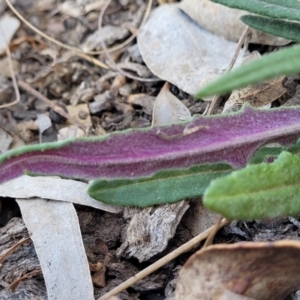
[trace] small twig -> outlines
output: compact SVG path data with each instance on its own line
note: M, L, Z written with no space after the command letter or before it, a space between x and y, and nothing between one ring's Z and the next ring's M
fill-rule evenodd
M134 276L130 278L98 299L99 300L108 300L110 296L114 296L120 293L124 290L128 288L140 280L144 278L163 266L183 253L188 251L203 240L208 237L210 233L214 230L215 226L214 225L188 242L157 261ZM219 229L227 225L230 221L226 219L223 219L220 224L218 229Z
M103 50L107 58L109 63L109 67L118 71L123 75L134 80L140 81L143 82L151 82L162 81L162 79L158 78L144 78L136 76L133 75L121 69L114 61L111 57L103 40L100 36L99 39L99 40ZM105 4L104 5L101 10L98 21L98 30L101 30L102 26L103 17L105 12L109 5L111 1L112 0L106 0Z
M108 48L106 48L107 52L113 52L121 49L128 44L133 40L134 40L137 35L139 31L139 29L138 29L127 39L123 42L115 46ZM153 2L153 0L149 0L147 6L144 16L139 27L140 28L145 24L149 16ZM106 52L103 50L99 50L101 51L94 51L84 52L92 55L96 55L103 54Z
M0 257L0 268L2 264L5 259L6 259L16 250L22 245L30 240L29 236L28 238L21 239L20 241L15 244L2 255Z
M18 286L20 282L24 280L43 273L42 272L41 270L35 270L33 271L32 271L19 278L9 285L9 288L13 293L17 287Z
M240 50L242 46L245 42L250 34L251 34L251 29L250 31L249 26L246 26L246 27L240 38L236 48L233 56L225 72L225 73L230 71L232 68L238 56ZM217 95L213 98L213 99L211 103L207 109L205 110L204 114L209 115L215 110L218 105L220 101L221 96Z
M102 50L98 51L84 51L75 47L62 43L55 39L49 36L35 27L24 18L14 7L11 3L10 0L5 0L7 4L20 20L24 22L26 25L46 39L64 48L75 51L79 51L83 53L83 54L92 55L97 55L106 53ZM137 36L138 32L138 30L132 34L129 38L120 44L117 45L107 49L108 52L113 52L118 50L122 48L133 40ZM149 0L147 6L144 16L140 25L141 28L145 23L150 13L153 2L153 0ZM103 64L104 65L105 64L101 62L101 64Z
M87 130L87 127L78 120L67 113L60 107L56 105L51 101L39 92L23 81L18 81L18 85L25 90L37 98L41 100L46 103L49 107L53 109L54 111L63 116L67 119L72 123L76 125L82 129L86 134Z
M5 0L8 6L19 19L26 25L41 36L55 44L65 49L67 49L75 52L81 57L89 61L98 66L103 68L108 69L108 66L102 62L89 55L85 53L80 49L60 42L57 40L49 36L34 26L23 17L14 7L11 3L10 0Z
M4 34L2 26L0 26L1 33L3 37L5 40L5 49L8 60L9 69L10 71L14 89L16 95L16 99L14 101L7 104L4 104L0 106L0 109L3 108L9 107L16 104L20 101L20 95L19 91L15 74L13 68L11 53L7 42L6 41L5 34Z

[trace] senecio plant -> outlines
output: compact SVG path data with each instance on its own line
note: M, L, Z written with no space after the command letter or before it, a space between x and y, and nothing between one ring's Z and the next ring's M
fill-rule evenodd
M190 122L161 127L116 132L97 138L72 139L61 142L27 146L7 152L0 157L0 182L4 182L26 173L38 175L57 175L70 178L96 179L89 187L88 194L93 198L109 204L144 207L158 204L173 203L186 198L203 196L204 205L228 218L245 220L269 218L285 215L300 214L300 157L300 143L296 142L300 134L300 107L265 110L257 110L246 105L241 112L226 115L205 117L201 116L196 117ZM267 55L259 60L244 66L222 77L204 88L197 94L198 98L222 93L280 75L295 73L300 70L300 46L296 46ZM214 2L249 11L264 16L243 16L242 20L251 26L263 31L298 41L299 24L293 21L300 21L300 2L292 0L280 1L276 0L262 1L251 0L223 1ZM186 128L194 128L190 134L183 135ZM264 146L275 142L277 147Z

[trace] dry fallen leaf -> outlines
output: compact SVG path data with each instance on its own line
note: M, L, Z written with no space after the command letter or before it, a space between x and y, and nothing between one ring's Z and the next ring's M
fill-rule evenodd
M16 199L20 207L23 219L30 234L41 266L46 285L48 298L49 300L60 299L79 299L94 300L93 287L88 263L79 226L78 219L75 209L72 203L45 200L41 199Z
M219 36L231 41L238 41L246 27L246 26L240 19L241 16L249 13L245 11L234 9L206 0L185 0L180 3L180 8L201 26L207 30ZM252 35L250 39L251 44L252 43L281 46L291 42L283 38L277 37L252 29Z
M20 26L20 22L18 18L6 14L0 18L0 55L4 53L5 52L5 48L10 42L13 36L19 27Z
M231 292L238 295L259 300L271 299L274 300L282 300L292 292L297 291L300 287L299 267L300 259L300 242L294 241L283 240L276 242L259 242L253 243L245 242L228 245L224 244L214 245L199 251L190 257L179 273L179 277L176 290L176 300L197 299L208 300L227 299L223 296Z
M255 107L261 107L266 105L274 101L279 100L286 96L290 94L287 90L283 85L285 80L286 80L285 75L277 78L251 86L246 87L239 90L233 91L230 97L225 104L223 111L223 113L235 111L241 108L244 103L248 103ZM246 56L242 64L246 64L252 61L261 57L259 52L255 51L250 54Z
M109 205L93 199L87 194L88 184L74 180L51 177L33 176L23 175L19 177L6 182L0 185L0 197L20 198L27 199L35 197L51 200L74 203L91 207L112 213L118 213L122 212L123 208L113 205Z
M178 99L170 92L169 88L169 84L170 83L166 82L155 100L153 109L152 126L161 126L190 120L192 118L189 109Z
M227 41L223 38L215 35L205 30L180 10L178 4L166 4L158 7L153 10L147 22L140 30L138 36L138 45L143 59L150 70L157 76L162 79L172 83L189 94L195 94L203 84L202 81L206 80L207 77L211 78L224 72L227 67L236 48L236 43Z

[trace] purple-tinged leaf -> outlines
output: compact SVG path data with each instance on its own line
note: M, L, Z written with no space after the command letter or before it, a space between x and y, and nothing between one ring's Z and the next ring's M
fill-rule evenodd
M0 182L6 181L27 172L36 174L49 175L58 175L75 178L85 178L89 179L102 177L111 178L134 178L151 175L157 171L168 169L188 168L195 165L220 162L228 163L235 167L243 167L256 150L264 144L271 142L278 142L284 145L293 143L300 134L300 108L294 108L274 109L269 111L261 110L255 110L246 106L243 112L219 116L205 117L198 117L187 123L174 125L166 127L129 130L115 133L98 138L89 138L29 146L8 152L0 157Z

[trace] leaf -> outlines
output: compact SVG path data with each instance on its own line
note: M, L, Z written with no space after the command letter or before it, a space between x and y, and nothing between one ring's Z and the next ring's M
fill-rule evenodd
M229 98L226 102L223 109L223 113L227 113L231 111L235 111L241 108L244 103L248 103L252 106L257 107L261 107L287 95L288 95L287 90L283 85L286 78L282 76L269 81L261 82L255 85L246 87L238 90L233 91ZM261 55L256 51L252 51L249 55L245 56L242 64L245 65L250 63L258 59L261 59Z
M166 82L159 93L155 101L153 109L152 120L152 126L160 126L173 124L184 121L188 121L192 119L191 113L187 107L176 97L170 92L169 88L169 84L170 83Z
M299 120L300 116L300 108L290 108L274 109L270 111L261 111L246 107L243 112L219 116L205 117L198 117L188 123L168 126L118 132L96 138L90 138L72 139L60 142L26 146L6 153L0 156L0 183L27 173L43 175L59 175L64 177L93 179L102 178L135 178L151 175L160 170L177 169L187 169L195 165L219 163L227 163L235 167L244 167L256 150L265 144L277 142L285 145L292 144L300 134ZM183 134L190 129L190 134ZM165 138L170 136L171 140Z
M93 288L88 261L83 243L77 215L76 211L72 203L65 202L51 201L40 199L16 199L21 210L23 220L31 235L34 245L43 273L47 290L48 299L81 299L94 300Z
M282 50L264 56L259 60L243 66L227 74L220 77L220 78L206 86L197 93L196 97L199 98L207 97L216 94L223 94L233 90L239 88L252 84L255 84L264 80L275 78L277 76L293 74L299 72L300 68L300 47L298 46L293 47Z
M227 67L235 50L237 43L228 41L202 28L179 9L179 4L173 3L159 6L153 10L147 22L140 30L137 37L139 49L144 60L147 66L156 76L177 86L181 89L190 94L196 93L200 85L208 80L214 79L224 71Z
M174 203L183 199L201 196L212 179L228 174L232 169L229 165L223 164L216 164L214 165L205 165L195 166L187 170L165 170L157 173L150 177L135 179L97 180L92 183L88 189L88 193L91 197L104 203L115 204L125 206L136 206L145 207L158 204Z
M244 23L251 27L261 31L288 39L293 41L300 42L299 31L300 33L300 23L292 22L288 21L269 18L259 16L247 15L246 16L242 16L241 19Z
M188 259L184 266L180 270L176 288L175 300L196 299L249 299L249 297L257 300L274 299L285 299L290 293L294 292L300 288L299 270L300 256L300 241L293 241L284 240L275 242L243 242L230 245L225 244L213 245L197 252ZM226 296L229 290L229 297L221 298L220 296ZM230 293L234 293L234 298Z
M251 165L242 170L236 171L225 177L213 181L204 194L204 205L213 211L220 213L229 219L249 220L273 218L281 216L290 216L300 214L300 178L299 174L300 162L300 158L287 152L282 152L273 164L263 163L259 165Z
M245 10L257 14L274 18L293 20L300 21L300 2L293 0L237 0L213 0L211 1L217 3L233 8Z
M1 184L0 187L0 197L19 198L26 199L35 198L39 198L64 202L69 202L91 207L112 213L120 213L123 209L120 207L108 205L104 204L89 197L87 194L88 185L86 183L73 180L49 177L33 177L25 175Z
M238 42L246 27L246 26L240 19L240 17L248 13L245 11L235 9L231 9L222 5L214 3L209 0L184 0L180 2L179 7L196 22L202 27L208 31L226 39L231 41ZM260 31L253 30L248 42L253 43L267 45L286 45L289 41L272 35L266 34Z

